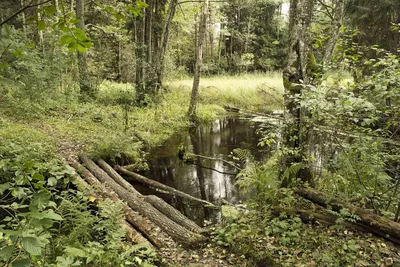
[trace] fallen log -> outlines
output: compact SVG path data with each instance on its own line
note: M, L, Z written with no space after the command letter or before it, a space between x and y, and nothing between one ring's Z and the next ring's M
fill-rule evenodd
M134 180L150 187L164 191L174 195L194 201L202 203L212 208L217 208L215 205L205 200L197 198L183 192L176 189L163 184L133 172L127 170L118 165L114 167L117 171L124 175L128 176Z
M364 227L354 223L348 221L344 221L339 224L336 221L341 217L333 214L322 214L306 210L294 210L278 208L272 209L272 214L276 216L280 216L281 214L285 214L291 216L298 216L301 220L304 223L320 225L324 225L331 226L336 225L341 225L347 228L363 232L368 232Z
M102 183L106 183L120 198L126 201L131 208L140 213L154 223L159 226L162 230L176 241L186 247L197 247L201 243L206 241L206 239L203 235L192 232L170 219L151 205L129 191L127 190L116 182L104 171L85 155L81 155L80 158L84 166L88 168L93 175L99 179Z
M156 226L150 221L145 218L137 212L133 210L129 206L122 202L122 207L127 221L132 225L140 232L142 233L144 237L152 243L155 247L159 248L163 246L164 240L160 238L160 234L157 230L158 227ZM97 190L98 190L103 197L107 197L116 202L120 202L121 201L115 192L106 188L105 186L101 184L93 174L83 166L76 161L71 158L69 161L71 165L76 171L82 175L85 180Z
M202 233L206 231L189 219L162 199L156 196L152 195L148 196L144 196L137 191L134 187L121 176L109 165L103 160L96 161L100 167L112 178L119 184L132 193L143 199L165 215L177 223L183 226L187 229L193 232L198 233Z
M140 244L138 243L144 244L149 247L153 247L154 246L135 229L132 226L132 225L127 222L125 217L121 222L121 223L123 227L126 232L126 239L130 242L134 244ZM79 190L89 196L92 196L95 200L96 204L99 205L105 199L98 193L94 192L94 190L92 190L90 186L81 176L77 175L76 180L76 184Z
M388 239L391 240L393 239L400 240L400 224L392 221L391 220L377 215L370 211L365 210L352 205L336 198L332 198L320 192L307 188L301 188L303 189L298 189L294 192L302 197L311 201L325 208L330 207L334 211L339 212L343 209L347 209L349 213L357 216L356 224L360 225L369 231L375 233L375 234Z
M240 112L240 108L236 107L233 107L225 105L223 107L226 111L230 112L234 112L236 113Z

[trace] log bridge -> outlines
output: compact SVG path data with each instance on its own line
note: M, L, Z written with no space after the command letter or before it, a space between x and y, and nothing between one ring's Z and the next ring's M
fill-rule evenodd
M154 195L143 195L139 192L126 180L117 172L119 172L127 176L136 181L166 193L176 195L194 201L199 202L206 206L213 208L217 208L214 204L194 197L185 193L129 171L119 166L112 167L103 160L99 160L95 162L84 154L79 157L79 161L71 158L68 161L69 165L75 169L78 174L77 181L77 186L97 201L101 201L106 197L120 204L124 212L125 218L122 223L127 231L127 239L133 243L142 243L154 248L170 247L179 244L186 248L196 248L207 240L207 231L189 219L176 209L167 203L162 199Z

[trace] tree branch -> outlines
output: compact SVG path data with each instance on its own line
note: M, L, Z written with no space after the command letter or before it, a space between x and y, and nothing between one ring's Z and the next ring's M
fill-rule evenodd
M327 13L326 15L328 15L332 20L334 19L333 16L332 11L333 13L333 7L328 5L328 4L325 3L321 0L317 0L325 9Z
M45 4L52 1L53 0L49 0L36 4L32 4L33 2L33 0L28 4L28 5L22 8L12 15L6 19L4 21L0 22L0 27L7 23L8 22L21 13L27 9Z

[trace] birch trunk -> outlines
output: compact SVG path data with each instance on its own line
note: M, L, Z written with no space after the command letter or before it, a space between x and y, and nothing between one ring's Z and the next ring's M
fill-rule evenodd
M342 26L343 22L344 15L345 1L343 0L337 0L335 5L333 21L332 22L332 32L331 37L328 42L323 60L323 66L325 70L328 67L332 60L333 56L337 43L338 40L340 36L340 30Z
M207 19L207 15L209 0L204 0L202 8L202 12L201 16L199 34L198 39L196 43L196 51L195 62L194 78L191 97L188 113L188 116L191 121L196 121L196 112L199 90L199 86L201 74L202 65L203 51L204 42L206 33Z

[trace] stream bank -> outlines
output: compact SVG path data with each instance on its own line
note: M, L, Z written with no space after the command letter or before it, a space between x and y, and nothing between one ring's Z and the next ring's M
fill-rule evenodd
M237 115L230 115L218 119L209 124L193 127L175 134L161 145L154 148L150 151L148 160L149 170L143 174L152 179L196 197L218 204L222 199L234 204L245 200L247 196L240 192L235 185L235 176L241 171L226 162L233 161L234 151L252 154L255 160L261 160L265 155L265 151L261 151L258 145L260 137L258 130L260 123ZM190 202L180 198L164 194L135 183L134 185L142 194L156 194L175 207L188 217L200 225L207 221L215 222L219 220L219 214L198 204ZM194 157L190 157L191 154L209 157L216 160ZM183 151L190 156L188 160L183 160L181 156Z

